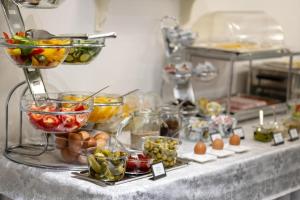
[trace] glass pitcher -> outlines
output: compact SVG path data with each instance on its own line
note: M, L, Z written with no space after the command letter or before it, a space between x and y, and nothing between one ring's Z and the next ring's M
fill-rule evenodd
M160 129L162 122L159 113L150 109L146 109L144 110L136 111L133 115L132 121L131 136L131 148L141 150L142 146L142 138L146 136L158 136L160 131Z

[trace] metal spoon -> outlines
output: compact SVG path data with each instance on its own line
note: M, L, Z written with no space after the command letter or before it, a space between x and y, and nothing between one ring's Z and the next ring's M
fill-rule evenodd
M118 97L121 98L127 96L133 93L138 91L140 89L135 89L133 90L128 92Z
M52 34L45 30L34 29L30 29L25 32L26 37L28 37L32 39L48 39L59 38L63 38L82 39L91 39L110 38L116 38L117 36L118 35L114 32L105 33L99 34L62 34L56 35Z

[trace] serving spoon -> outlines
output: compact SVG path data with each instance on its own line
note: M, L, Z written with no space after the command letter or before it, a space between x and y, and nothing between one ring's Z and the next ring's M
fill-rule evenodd
M30 29L25 32L26 37L33 39L45 39L64 38L81 39L85 39L85 40L89 39L93 39L110 38L116 38L117 36L118 35L114 32L105 33L97 34L62 34L56 35L52 34L45 30L35 29Z

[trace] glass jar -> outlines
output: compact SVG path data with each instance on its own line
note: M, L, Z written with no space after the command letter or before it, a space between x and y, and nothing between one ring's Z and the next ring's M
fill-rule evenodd
M179 132L181 128L181 120L179 112L179 108L175 106L164 106L160 108L160 117L164 123L162 123L160 130L160 134L161 136L174 137L178 138L179 136Z
M132 121L131 138L131 148L141 150L142 148L142 138L148 136L158 136L159 134L161 124L161 120L158 112L148 109L144 109L146 110L142 110L134 112Z

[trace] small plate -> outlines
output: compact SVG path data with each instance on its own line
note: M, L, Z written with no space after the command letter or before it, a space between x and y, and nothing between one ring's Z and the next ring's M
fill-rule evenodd
M189 160L201 163L203 163L216 160L217 158L216 156L208 154L201 155L193 153L194 152L189 152L191 153L186 153L181 156L183 158L185 158Z
M234 154L235 154L235 152L223 149L224 150L217 150L213 149L210 147L207 152L207 153L218 157L218 158L222 158L230 156Z
M238 146L226 144L224 148L224 149L235 152L236 153L242 153L246 152L250 150L250 147L241 145L238 145Z

